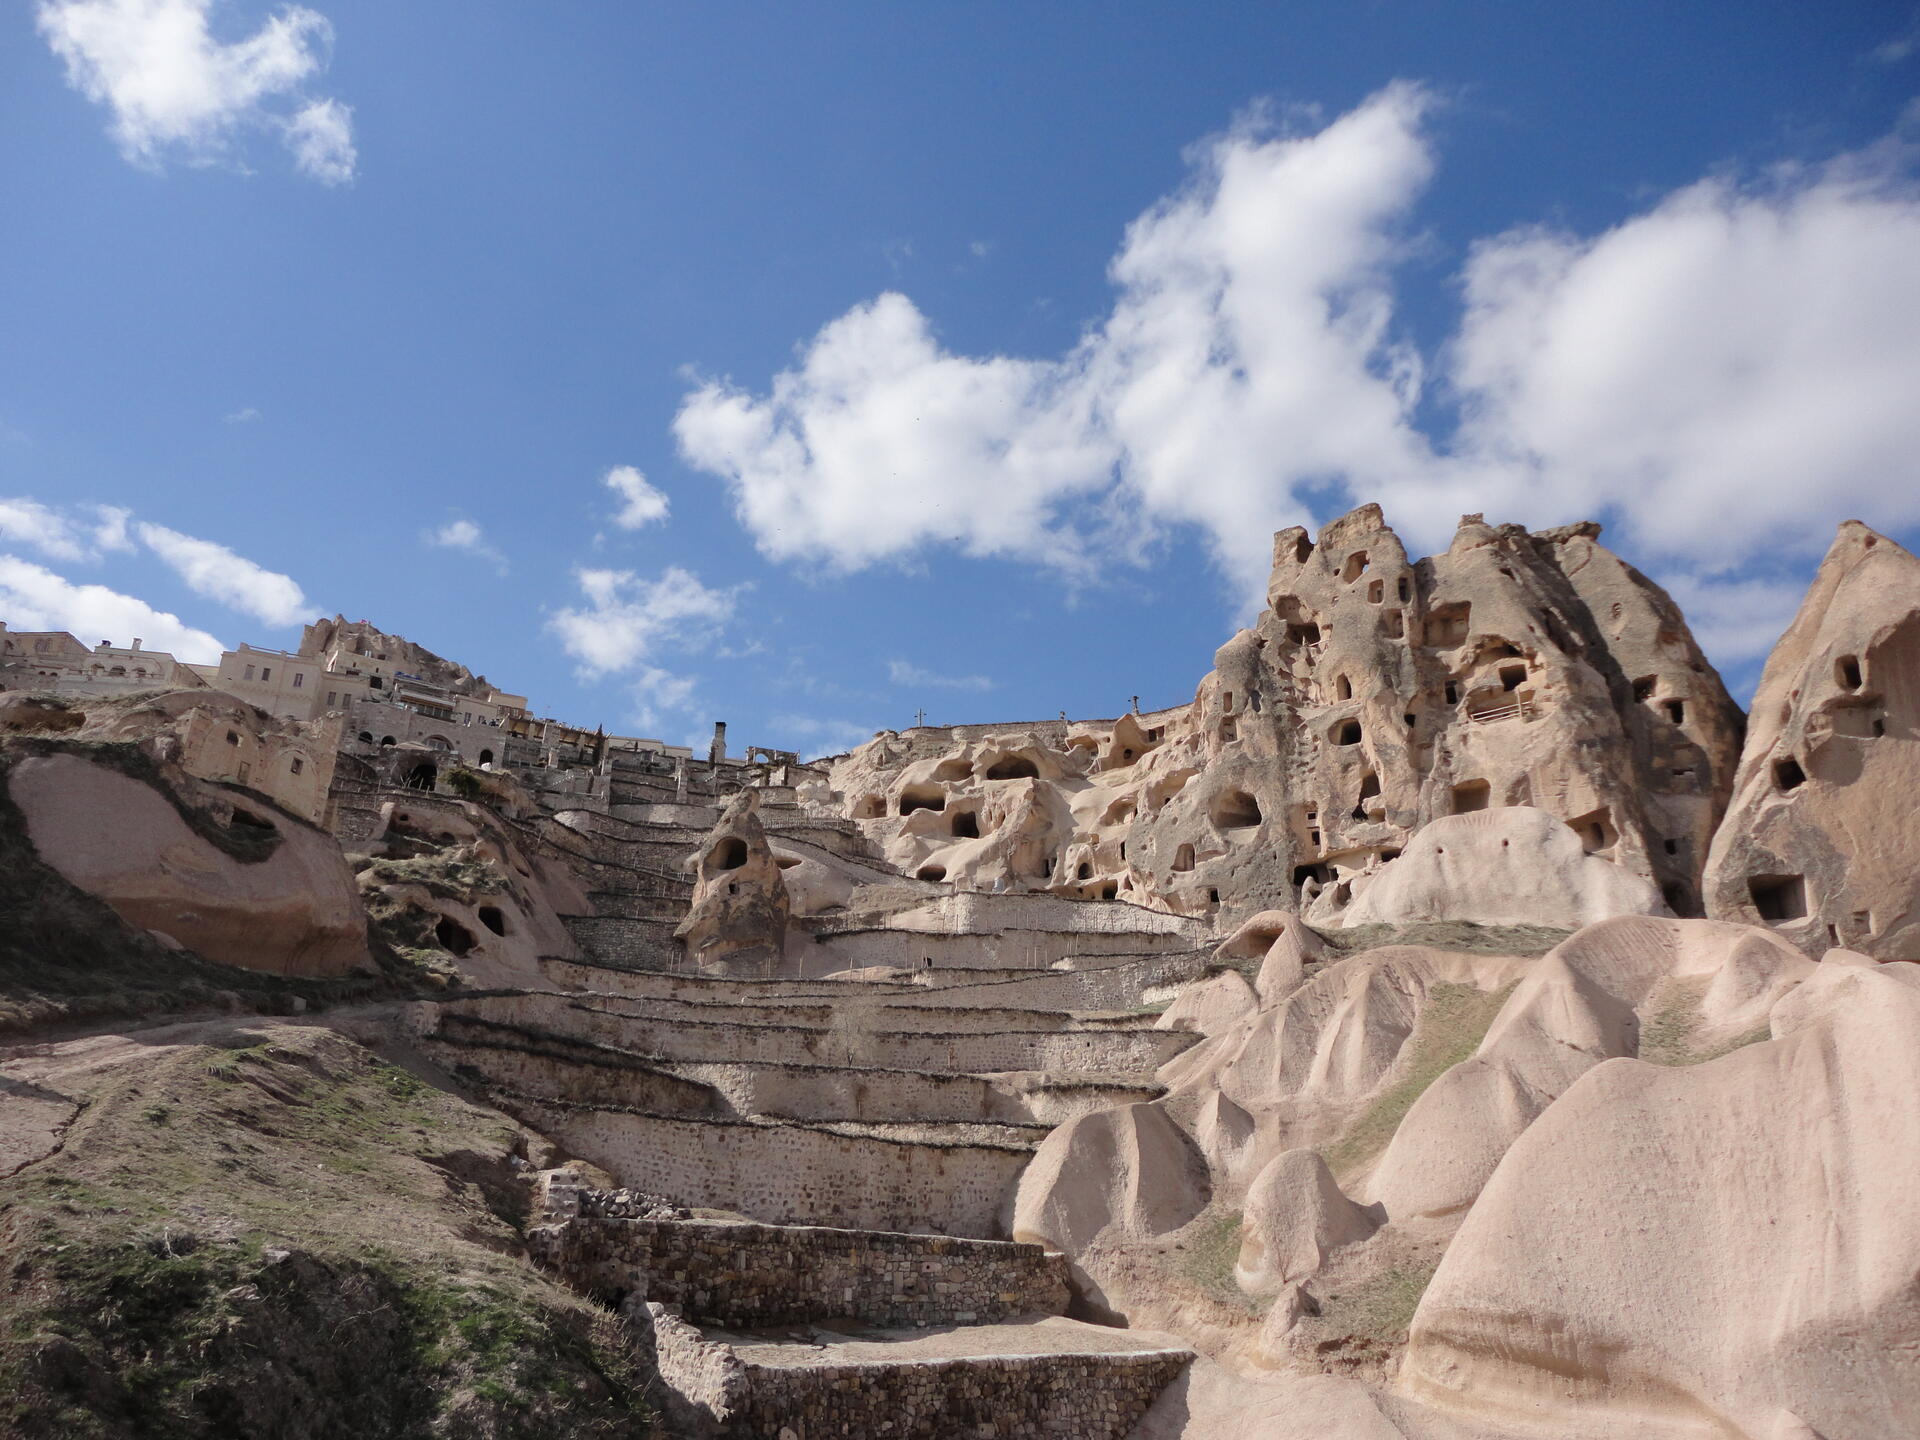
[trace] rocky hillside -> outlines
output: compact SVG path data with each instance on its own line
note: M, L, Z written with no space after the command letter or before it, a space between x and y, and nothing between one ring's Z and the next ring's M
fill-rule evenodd
M1612 1440L1904 1440L1920 1410L1920 682L1920 560L1860 525L1845 525L1743 717L1662 592L1602 548L1590 524L1536 534L1467 517L1446 554L1414 561L1370 506L1321 530L1277 535L1268 608L1220 650L1189 705L1149 714L889 733L828 762L674 772L639 752L470 770L407 752L308 767L314 741L218 693L0 700L0 1193L0 1432L36 1436L1056 1436L1101 1440ZM218 770L226 746L329 776L295 810Z

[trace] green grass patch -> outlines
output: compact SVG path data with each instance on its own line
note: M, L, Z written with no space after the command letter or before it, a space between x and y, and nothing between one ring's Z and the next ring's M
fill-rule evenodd
M1512 984L1490 993L1465 984L1441 983L1429 988L1426 1004L1401 1054L1405 1064L1400 1077L1375 1099L1334 1143L1323 1150L1324 1158L1336 1177L1346 1178L1383 1151L1412 1105L1443 1072L1473 1055L1494 1018L1514 988Z

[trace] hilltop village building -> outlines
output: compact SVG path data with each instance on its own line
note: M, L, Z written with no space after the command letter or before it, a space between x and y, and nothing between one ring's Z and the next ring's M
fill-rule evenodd
M337 775L350 788L387 782L434 790L450 761L481 770L542 772L542 783L581 791L584 798L605 787L615 761L664 775L669 795L738 788L751 774L747 762L727 757L723 723L702 761L690 749L653 738L611 735L531 713L527 696L502 691L468 669L363 622L336 617L306 627L299 649L291 652L242 644L211 664L186 663L167 653L103 640L92 646L67 631L16 631L0 620L0 690L78 698L103 698L166 691L230 696L281 724L227 724L215 703L205 724L188 725L182 763L193 775L252 786L315 821L322 819ZM756 760L791 759L782 752L759 751Z

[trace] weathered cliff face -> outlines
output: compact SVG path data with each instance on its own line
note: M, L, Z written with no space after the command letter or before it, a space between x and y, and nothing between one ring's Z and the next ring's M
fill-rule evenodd
M1920 559L1858 522L1844 523L1795 619L1770 656L1758 688L1732 803L1707 863L1705 885L1708 910L1713 917L1768 925L1812 957L1840 945L1883 959L1920 958L1920 693Z
M1371 504L1326 526L1315 541L1299 528L1278 534L1267 610L1219 650L1191 705L1180 710L996 734L984 728L877 738L835 767L834 792L902 870L965 885L1124 899L1232 925L1263 909L1310 910L1315 922L1338 927L1352 898L1432 819L1486 808L1530 806L1569 824L1587 852L1651 884L1675 914L1700 914L1699 869L1731 789L1743 722L1666 594L1599 545L1593 524L1534 534L1467 516L1446 554L1415 562Z
M757 814L758 800L753 790L736 793L688 866L697 882L687 917L674 932L701 966L725 968L777 959L784 946L791 903L764 827Z

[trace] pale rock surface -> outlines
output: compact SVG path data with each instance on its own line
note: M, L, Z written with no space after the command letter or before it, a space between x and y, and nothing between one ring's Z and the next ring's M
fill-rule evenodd
M1504 956L1472 955L1403 945L1376 949L1327 964L1292 993L1170 1061L1159 1074L1171 1091L1165 1104L1192 1123L1219 1173L1245 1178L1283 1151L1332 1140L1394 1074L1434 987L1451 983L1491 993L1521 976L1531 962ZM1197 1124L1216 1093L1249 1119L1254 1133L1245 1137ZM1231 1147L1212 1149L1216 1135L1231 1139Z
M696 880L690 910L675 932L699 965L721 968L780 956L784 946L791 905L782 874L757 811L759 800L751 788L735 793L687 866Z
M1920 1410L1920 1285L1920 988L1877 970L1819 967L1823 973L1779 1002L1779 1038L1680 1070L1615 1059L1586 1073L1515 1142L1461 1227L1418 1308L1398 1385L1410 1395L1469 1421L1526 1422L1537 1434L1604 1433L1654 1437L1892 1437L1908 1435Z
M1816 968L1765 930L1706 921L1635 917L1606 921L1580 931L1533 965L1494 1019L1474 1056L1441 1074L1404 1116L1363 1192L1396 1220L1459 1214L1471 1205L1515 1139L1580 1076L1606 1059L1638 1055L1644 1027L1662 1007L1674 1007L1675 1022L1688 1021L1688 1049L1708 1049L1764 1026L1775 1002Z
M1185 1030L1207 1035L1220 1033L1258 1009L1260 997L1246 979L1236 971L1226 971L1185 988L1155 1022L1156 1028Z
M1565 821L1590 851L1653 887L1678 914L1698 914L1697 871L1731 786L1742 719L1666 594L1600 546L1592 524L1534 534L1467 516L1446 553L1416 562L1371 504L1328 524L1314 541L1298 528L1277 534L1267 610L1219 649L1191 704L1118 719L885 733L833 764L830 795L901 871L976 889L1037 889L1086 898L1119 898L1230 926L1272 910L1338 917L1361 880L1390 872L1413 833L1442 816L1529 805Z
M332 836L242 793L162 771L162 781L183 804L201 811L211 826L247 828L249 840L261 845L268 830L276 837L264 859L242 860L195 832L165 793L139 779L68 753L21 757L11 768L8 787L39 857L75 886L97 896L135 927L160 932L210 960L247 969L291 976L332 977L370 968L366 920L352 874Z
M1314 1275L1335 1249L1368 1239L1378 1227L1374 1216L1343 1193L1318 1150L1298 1149L1283 1153L1264 1167L1249 1186L1244 1203L1242 1241L1234 1272L1236 1282L1251 1295L1275 1294Z
M1575 831L1556 817L1525 805L1435 819L1413 837L1400 859L1355 888L1353 900L1337 920L1344 926L1466 920L1477 924L1574 929L1616 916L1664 914L1668 910L1653 883L1587 851Z
M1304 981L1308 966L1324 959L1325 948L1319 937L1302 923L1300 917L1284 910L1261 911L1242 923L1215 951L1216 959L1262 960L1254 986L1264 1004L1284 999Z
M1841 945L1881 959L1920 959L1920 724L1920 559L1857 521L1843 523L1794 620L1769 657L1754 699L1732 803L1707 860L1704 882L1708 913L1716 918L1771 925L1811 957Z
M1041 1145L1021 1178L1014 1204L1012 1237L1076 1255L1095 1244L1151 1237L1178 1229L1203 1210L1211 1194L1205 1163L1189 1138L1156 1104L1141 1103L1087 1114L1057 1127Z

